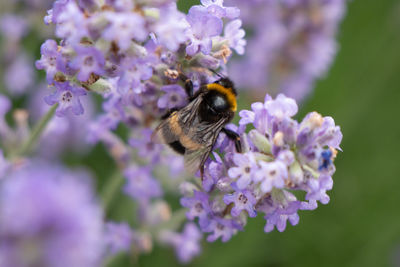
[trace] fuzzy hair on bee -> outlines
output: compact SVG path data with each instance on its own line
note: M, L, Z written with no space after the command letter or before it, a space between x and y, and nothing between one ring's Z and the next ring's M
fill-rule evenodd
M228 78L219 75L220 79L212 83L202 85L197 92L193 95L193 85L192 81L181 74L181 79L185 81L185 89L188 96L189 103L185 106L179 109L169 111L155 130L153 134L153 139L156 139L162 143L169 145L174 151L184 156L185 166L188 171L193 173L200 169L202 179L204 172L204 165L211 151L221 130L231 139L235 142L236 151L240 153L242 149L239 134L223 127L233 119L237 106L236 98L237 94L232 81Z

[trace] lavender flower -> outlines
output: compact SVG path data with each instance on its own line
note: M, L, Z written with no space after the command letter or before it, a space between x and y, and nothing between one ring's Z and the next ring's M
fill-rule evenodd
M225 70L234 49L238 54L244 54L245 40L239 8L225 5L222 0L214 1L203 0L200 5L191 7L188 14L178 11L175 2L171 0L134 2L122 0L107 0L102 7L91 1L69 1L57 0L45 20L55 25L56 35L61 39L58 45L53 41L47 41L42 47L42 57L37 63L37 67L46 70L48 83L56 86L56 91L45 99L48 104L60 103L56 114L63 115L72 112L76 115L84 113L79 97L89 92L103 96L102 113L91 123L88 138L91 143L103 142L119 167L123 170L126 181L123 191L137 203L136 223L144 232L134 232L126 225L111 224L108 229L110 234L119 236L109 248L113 253L134 247L136 252L146 252L152 248L152 237L175 248L178 258L183 262L187 262L200 252L199 243L202 232L209 233L206 240L213 242L219 239L225 243L236 233L243 230L249 217L262 213L267 222L264 231L268 232L276 228L280 231L284 230L288 221L294 225L299 221L298 211L316 208L319 202L325 204L330 200L326 192L332 188L332 176L335 170L334 161L341 139L340 129L331 118L312 113L299 123L292 118L299 110L294 100L280 94L275 100L267 94L264 103L253 103L251 111L241 111L239 126L227 126L240 134L243 145L243 154L236 153L234 144L222 133L218 138L213 155L205 164L204 179L193 184L187 181L181 187L183 194L181 204L186 210L186 219L198 221L199 229L192 223L186 225L181 234L164 228L171 224L178 230L174 216L179 213L172 210L161 198L163 194L161 184L166 185L166 193L176 193L181 177L170 179L164 165L171 169L182 170L182 159L174 166L174 159L151 140L151 129L167 111L186 105L187 97L181 82L183 75L193 80L195 92L201 85L217 80L216 76L209 68ZM112 131L122 124L129 129L129 142ZM298 199L290 192L296 190L305 191L305 200ZM285 39L281 32L271 38L274 44ZM254 128L247 135L245 131L248 123ZM291 1L283 4L294 7L296 3ZM257 55L255 59L260 61L270 62ZM271 51L272 45L268 45L265 51ZM303 62L302 58L295 57L296 61ZM252 67L255 76L260 74Z
M264 211L266 214L265 218L267 222L264 228L264 232L270 232L276 227L279 232L283 232L286 227L287 219L294 226L298 224L299 220L299 215L298 217L297 211L300 209L301 205L300 201L297 201L295 197L287 191L283 191L283 195L280 196L281 200L273 204L266 204L260 206L260 210Z
M195 224L191 223L187 223L184 228L182 233L177 233L169 231L164 231L161 235L161 239L164 243L171 244L175 249L178 260L183 263L187 263L192 260L192 258L196 256L201 252L200 241L202 237L201 233Z
M215 185L220 187L220 189L224 188L222 183L218 184L216 184L225 174L224 164L221 158L218 154L214 152L213 155L215 157L215 161L209 161L205 164L207 164L206 170L207 170L204 174L203 180L202 183L203 188L206 192L210 192L214 187ZM224 177L230 181L230 180L231 179L226 176Z
M7 39L17 41L21 39L27 32L27 22L22 16L18 16L14 14L3 14L3 15L0 21L0 30L1 34L5 36Z
M127 50L131 45L133 41L130 40L135 39L139 41L144 41L149 33L145 29L145 20L140 16L134 13L112 13L110 12L105 14L106 18L111 24L103 31L102 37L106 40L111 41L115 40L119 48L123 50Z
M241 10L241 19L246 27L254 33L248 41L247 56L233 63L230 69L231 75L237 77L237 82L241 88L263 91L267 90L271 94L277 95L280 91L298 100L304 99L313 88L315 80L321 78L327 71L332 62L337 50L337 44L335 38L339 24L345 12L346 0L312 1L308 0L304 1L297 0L291 1L252 1L228 0L227 2L238 6Z
M246 40L244 39L245 33L245 31L241 28L242 24L242 20L237 19L228 23L224 30L224 37L229 41L230 47L232 47L239 55L243 55L245 50Z
M210 223L206 229L205 228L205 232L211 232L211 234L207 237L207 241L212 242L213 242L220 238L222 242L226 242L229 241L233 234L234 234L238 231L236 230L241 230L241 228L235 221L221 218L217 217L215 217Z
M104 72L103 68L105 63L102 53L96 49L92 47L77 46L75 49L77 56L71 61L70 66L71 68L79 70L79 72L77 75L78 80L82 82L87 81L92 73L99 75L102 75Z
M56 60L58 54L58 50L57 43L53 40L45 40L47 41L43 43L41 47L41 59L37 61L36 62L36 66L38 69L42 69L46 70L46 74L47 82L50 83L53 81L53 78L57 71Z
M125 175L127 179L127 183L124 189L125 193L126 193L133 198L139 201L148 202L152 198L158 197L162 195L162 191L160 185L157 180L154 179L151 174L149 168L143 167L138 167L132 166L125 170Z
M55 82L56 91L54 93L46 97L45 96L45 100L48 105L53 105L57 103L60 104L56 111L56 116L65 116L68 112L72 111L74 115L79 115L83 114L84 110L79 98L79 97L87 94L83 88L72 85L68 82L61 82L63 83Z
M48 83L59 82L67 82L103 94L107 101L105 113L98 120L107 121L110 127L115 127L116 123L122 121L130 125L148 123L148 118L142 118L146 115L158 119L166 109L176 105L183 105L183 91L178 93L177 76L173 78L170 73L176 73L177 69L189 76L203 81L216 79L209 75L208 67L217 68L224 65L231 55L231 47L242 53L244 45L243 38L244 32L241 28L241 22L236 19L239 13L236 7L224 7L222 1L213 4L206 1L203 6L199 5L191 8L188 15L179 12L173 0L162 3L148 3L138 6L134 10L132 4L125 1L109 1L103 9L73 1L56 1L46 20L55 24L56 33L62 40L58 46L51 40L42 45L42 57L36 64L38 68L46 70ZM166 99L174 100L178 102L167 104ZM225 27L225 36L221 35Z
M233 202L234 206L231 211L232 216L237 217L241 212L242 211L247 211L249 217L255 217L256 215L256 211L255 213L254 207L257 202L251 191L247 190L238 190L236 187L232 186L232 187L237 190L232 194L228 195L225 195L223 199L226 205L232 204Z
M37 162L31 164L13 172L1 182L0 189L0 261L2 266L99 266L103 249L102 240L102 212L87 181L87 177L81 173L72 173L62 168Z
M177 11L176 5L175 3L171 3L164 8L160 9L160 15L159 13L160 23L155 24L154 31L155 37L157 41L156 43L160 44L170 51L176 52L181 44L187 42L187 37L185 33L189 26L188 22L186 21L185 17L181 12Z
M329 197L326 192L332 189L334 168L333 161L342 137L339 127L335 125L331 117L323 117L315 112L308 114L300 124L292 119L298 109L295 101L281 94L275 100L267 94L264 103L252 103L252 111L243 110L239 113L241 117L240 126L237 130L241 134L244 150L243 154L236 153L233 144L222 139L217 142L216 146L224 155L224 161L217 155L214 160L209 160L205 166L205 174L202 191L195 190L192 197L188 192L181 202L183 206L189 208L188 215L189 220L199 216L200 229L204 232L211 232L207 239L210 243L221 237L223 242L229 240L233 234L243 229L246 224L248 217L254 217L259 213L264 213L266 221L265 232L271 232L275 227L280 231L284 231L288 220L293 226L299 222L298 211L316 209L318 201L323 204L329 203ZM300 190L306 193L305 200L300 200L289 191ZM252 124L255 129L251 130L248 135L243 132L247 124Z
M9 92L10 92L14 95L20 95L26 91L33 83L34 79L34 75L33 70L31 59L24 54L20 54L22 55L18 56L5 72L4 76L5 83L7 87Z
M258 169L255 158L255 155L251 153L248 153L244 154L235 154L233 157L233 161L237 167L233 167L229 169L228 173L231 178L238 178L237 183L236 181L238 189L243 189L247 187L252 181L252 177L254 176L254 171L255 173Z
M134 233L127 223L120 223L108 222L106 225L105 242L111 255L116 254L123 251L129 251L130 248L133 242L133 237Z
M206 7L209 13L221 18L225 17L230 19L234 19L240 16L240 12L239 8L235 7L225 7L223 3L223 0L201 0L202 5Z
M166 94L159 98L157 105L162 109L170 109L180 107L182 107L186 102L187 95L182 87L178 85L167 85L160 88L160 89L165 92L165 93Z
M329 203L330 199L328 195L327 196L326 191L331 190L333 186L333 181L330 175L321 175L321 176L317 181L313 180L309 180L307 186L308 184L308 191L305 199L311 202L315 201L319 201L323 204L325 204Z
M277 160L273 162L259 162L261 168L255 175L254 182L260 182L260 188L262 192L266 193L270 192L274 188L283 188L285 184L285 181L288 177L287 169L287 165L281 161Z
M75 1L55 1L55 10L53 10L52 21L57 23L59 27L56 27L55 32L56 36L60 38L64 38L72 44L78 44L83 37L88 35L88 30L86 26L87 24L87 20L85 16Z
M189 11L187 19L191 27L188 35L190 39L190 43L186 49L187 54L191 56L201 51L202 53L207 55L211 52L212 46L212 41L211 37L217 36L222 32L223 24L222 20L214 15L210 14L206 8L201 6L193 6Z
M160 158L162 149L162 145L154 143L155 142L151 139L153 131L150 129L146 128L142 130L140 135L134 135L129 141L130 146L136 149L138 153L139 156L143 158L148 160L151 163L156 163L160 161Z
M209 203L209 196L205 193L198 191L194 191L192 197L185 197L181 199L181 205L190 209L186 214L188 219L193 220L198 216L199 220L200 227L204 229L209 223L209 215L211 211L211 209Z
M73 114L68 114L62 117L56 116L50 120L41 137L35 151L36 154L47 159L53 159L60 155L66 151L75 153L81 155L86 153L90 147L86 140L88 134L90 122L94 117L95 108L92 96L89 96L81 99L82 105L85 106L85 113L77 117ZM43 100L48 93L48 86L45 84L41 84L36 88L32 88L34 93L30 98L28 111L31 120L36 123L50 109L50 105L44 105Z

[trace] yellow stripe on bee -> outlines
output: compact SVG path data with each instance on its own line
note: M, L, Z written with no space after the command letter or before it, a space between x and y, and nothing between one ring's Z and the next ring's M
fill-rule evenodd
M237 107L236 97L231 88L227 88L219 84L215 83L212 83L207 85L207 89L210 90L215 90L225 95L230 106L232 111L236 111Z
M200 144L192 140L184 133L183 133L182 129L179 124L177 112L173 112L169 120L170 128L173 133L177 136L178 136L179 140L183 147L184 147L189 150L197 150L202 148L204 147Z
M170 130L176 135L179 136L182 134L182 130L179 124L178 120L178 116L176 111L172 113L168 121L169 121Z

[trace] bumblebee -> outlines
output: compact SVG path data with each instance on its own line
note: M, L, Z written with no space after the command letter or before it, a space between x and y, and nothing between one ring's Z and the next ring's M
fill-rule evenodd
M218 136L221 131L225 133L227 137L234 141L237 152L241 153L242 149L240 140L240 136L236 133L223 127L233 119L237 106L236 98L237 93L231 80L218 74L221 78L212 83L202 85L198 91L194 94L192 81L180 73L180 77L185 83L185 90L188 96L189 103L182 108L169 111L163 118L161 122L155 130L153 136L157 136L158 140L168 145L177 153L184 155L185 165L188 171L195 173L199 168L202 179L204 174L204 165L208 157L212 150Z

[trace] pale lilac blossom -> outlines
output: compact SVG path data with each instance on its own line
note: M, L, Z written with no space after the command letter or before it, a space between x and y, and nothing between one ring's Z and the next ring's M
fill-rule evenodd
M125 170L124 174L127 181L126 185L124 187L124 192L131 197L136 200L140 202L145 202L145 203L149 201L153 198L160 197L162 194L162 190L158 180L154 179L149 168L145 167L130 166Z
M0 259L3 266L73 266L82 267L99 266L102 260L103 246L103 216L102 211L89 182L87 175L81 172L71 172L57 166L37 162L33 162L14 171L1 181L0 192Z
M71 61L70 66L71 68L79 70L77 76L78 80L82 82L87 81L92 73L99 75L102 75L104 72L103 68L104 68L105 61L101 52L94 48L93 47L77 46L75 50L77 54L75 58Z
M133 242L133 238L134 232L127 223L108 222L105 226L105 240L106 246L108 250L111 255L116 254L122 252L128 252Z
M84 110L79 98L87 94L83 88L72 85L68 82L62 82L64 83L55 82L56 91L52 94L45 97L45 102L49 105L53 105L57 103L59 104L56 111L56 116L65 116L69 111L76 115L80 115L83 114Z
M181 263L187 263L191 261L194 257L200 254L201 250L200 242L202 238L202 235L200 231L194 223L186 223L182 232L183 233L178 233L169 231L165 231L161 234L161 238L164 243L171 244L175 249L177 257Z

